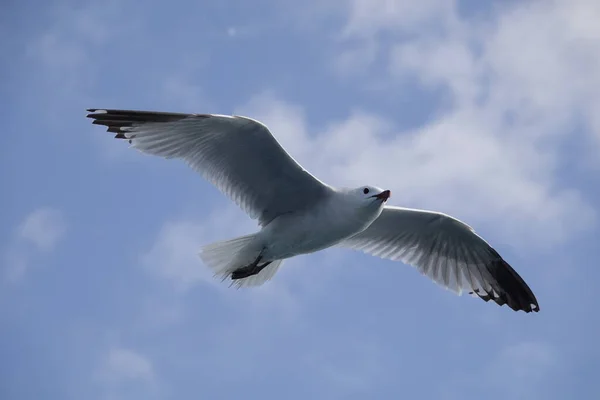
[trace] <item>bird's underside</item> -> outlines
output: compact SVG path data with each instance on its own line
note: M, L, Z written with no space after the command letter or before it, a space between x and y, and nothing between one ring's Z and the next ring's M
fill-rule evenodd
M166 158L180 158L237 204L264 228L281 215L309 210L331 194L332 188L317 179L300 166L279 144L265 125L246 117L217 115L105 109L89 109L93 124L105 126L116 138L125 140L141 152ZM492 301L499 305L507 305L515 311L538 312L539 306L534 294L518 273L486 242L467 225L447 215L431 211L386 206L379 217L364 231L343 241L340 246L410 265L440 285L458 293L465 291L487 302ZM234 282L238 287L261 285L273 277L283 260L279 259L266 261L255 253L237 263L231 260L247 249L252 240L253 234L203 246L200 256L204 262L216 275Z

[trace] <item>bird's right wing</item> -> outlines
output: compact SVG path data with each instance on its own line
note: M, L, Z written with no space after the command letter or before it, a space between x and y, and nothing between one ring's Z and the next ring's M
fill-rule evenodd
M515 311L522 310L526 312L539 311L539 305L530 288L512 267L484 240L467 225L457 219L441 213L397 207L385 207L381 215L365 230L341 243L341 246L360 250L372 255L402 262L414 266L422 273L441 285L460 293L464 289L486 301L492 300L500 305L507 304Z
M280 215L310 207L329 193L332 189L317 179L299 165L279 144L265 125L250 118L209 114L191 114L103 109L89 109L88 117L93 119L94 124L107 126L109 132L116 133L116 138L125 139L135 148L143 152L167 158L180 158L233 200L253 218L258 219L260 224L264 226Z

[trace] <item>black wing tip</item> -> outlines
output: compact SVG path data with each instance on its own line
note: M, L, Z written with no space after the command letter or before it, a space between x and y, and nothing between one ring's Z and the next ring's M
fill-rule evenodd
M94 118L98 117L98 116L106 113L107 112L103 109L87 109L85 110L89 113L86 116L86 118Z
M502 295L498 297L494 297L491 295L478 293L478 290L473 292L469 292L470 295L474 294L486 302L493 301L500 306L507 304L514 312L522 311L526 313L530 313L532 312L536 313L540 311L540 307L535 298L530 302L520 303L516 303L510 302L504 299Z
M501 306L506 305L515 311L523 311L526 313L539 312L540 308L537 300L531 289L514 269L505 261L500 256L498 259L487 266L487 269L495 281L496 285L493 285L493 293L481 293L477 290L469 294L475 294L483 300L487 302L491 300Z
M135 125L142 125L148 123L164 123L177 121L192 116L198 116L195 114L190 114L166 112L146 111L96 108L88 108L86 117L93 119L93 124L98 125L102 125L107 127L107 132L116 133L116 138L125 139L123 127L131 127Z

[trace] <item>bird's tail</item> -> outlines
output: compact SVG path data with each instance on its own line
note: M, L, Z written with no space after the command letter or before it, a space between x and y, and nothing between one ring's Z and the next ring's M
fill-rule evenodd
M252 244L255 234L251 234L223 241L213 243L203 246L200 251L199 255L202 260L214 273L215 277L219 277L223 280L230 278L232 272L239 268L247 266L256 260L260 253ZM283 260L274 260L257 274L232 281L235 286L239 287L260 286L272 278L279 268Z

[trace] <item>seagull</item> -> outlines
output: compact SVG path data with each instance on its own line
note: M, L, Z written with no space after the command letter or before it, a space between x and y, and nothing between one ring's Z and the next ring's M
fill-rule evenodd
M505 304L515 311L538 312L539 306L534 294L518 273L481 237L468 225L444 213L386 205L392 192L370 185L350 189L333 187L321 181L307 171L287 153L264 124L248 117L213 114L196 114L108 109L87 109L93 124L105 126L118 139L122 139L141 152L169 159L181 159L232 200L253 219L258 220L260 230L255 233L206 245L200 249L199 258L219 277L239 287L259 286L270 280L286 259L336 246L360 251L382 258L400 262L412 266L438 284L460 295L464 291L487 302L491 300L501 306Z

